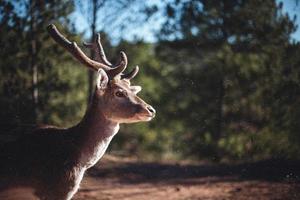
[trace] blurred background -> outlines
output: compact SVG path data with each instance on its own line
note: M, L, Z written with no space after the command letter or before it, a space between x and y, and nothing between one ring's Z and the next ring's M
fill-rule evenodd
M143 87L140 95L157 110L157 117L149 123L122 125L103 159L87 173L74 200L97 199L125 199L132 200L151 199L180 200L187 199L236 200L269 199L296 200L300 199L300 59L300 1L293 0L136 0L0 0L0 139L4 138L17 127L25 127L35 124L50 124L62 127L70 127L79 122L84 114L94 87L94 74L73 59L71 55L51 39L46 30L47 24L54 23L62 33L82 46L83 41L92 41L96 33L101 33L102 43L109 59L114 63L120 50L126 51L129 61L128 71L136 65L140 65L140 73L132 82ZM12 199L28 199L23 190L11 190ZM85 49L86 54L93 57L94 53ZM0 194L0 200L7 197Z
M109 60L115 61L120 50L125 51L129 58L129 71L136 65L140 65L140 72L133 82L144 87L140 95L157 109L157 117L149 123L122 125L121 130L110 146L109 152L116 155L128 155L145 160L207 160L219 162L234 161L254 161L266 159L298 159L300 155L300 33L297 27L300 23L296 13L300 13L300 6L297 0L282 1L268 0L168 0L161 1L116 0L61 1L55 0L1 0L0 5L0 121L2 130L9 130L17 125L42 124L52 124L62 127L68 127L77 123L83 116L93 88L93 74L77 62L47 35L46 26L53 22L67 37L81 45L83 41L90 41L99 31Z

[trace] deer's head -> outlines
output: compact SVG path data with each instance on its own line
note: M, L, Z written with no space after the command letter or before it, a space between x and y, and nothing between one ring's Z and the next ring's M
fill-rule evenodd
M119 61L116 65L112 65L107 59L100 41L100 35L98 34L95 41L92 43L84 43L85 47L94 49L96 56L94 61L85 55L75 42L71 42L62 35L52 23L48 27L49 33L55 41L66 49L79 61L90 69L97 71L97 75L96 88L93 99L94 103L98 104L105 117L113 121L120 123L128 123L151 120L155 115L155 110L136 95L142 88L139 86L131 86L130 80L135 77L139 69L137 65L131 72L123 75L123 72L127 66L127 58L125 52L120 52L120 57Z

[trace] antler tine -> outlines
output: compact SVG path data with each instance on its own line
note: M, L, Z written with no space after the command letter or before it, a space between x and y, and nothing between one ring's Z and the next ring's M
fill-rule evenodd
M112 79L123 72L127 66L127 57L125 53L124 52L120 52L120 59L117 65L113 65L113 67L107 60L104 53L102 46L100 42L100 35L97 36L97 48L100 52L99 56L100 56L99 62L93 60L86 56L82 51L77 45L75 42L71 42L62 35L57 29L55 25L51 24L49 25L48 25L47 29L51 37L59 44L67 50L80 62L90 68L97 71L100 68L105 70L110 79ZM90 47L94 44L91 44L85 43L85 46Z
M96 36L95 40L91 43L88 43L84 42L83 45L87 48L93 49L96 53L96 57L97 61L101 62L109 66L112 66L112 64L107 60L103 47L101 43L101 38L99 32Z
M139 70L139 68L137 65L132 71L126 74L122 74L121 77L121 79L128 79L129 80L135 77L137 74Z
M108 74L110 77L114 77L120 74L126 69L127 65L127 58L126 54L122 51L120 53L120 57L119 61L117 65L114 65L117 67L112 68L109 72L108 70Z
M67 50L80 62L90 68L97 71L100 68L104 69L105 71L109 71L111 68L108 66L104 64L94 61L85 55L75 42L71 42L67 39L59 32L54 24L49 24L51 25L48 25L47 29L51 37L59 44Z
M120 53L120 57L119 61L116 65L112 65L107 59L104 52L103 47L101 43L101 38L99 32L96 36L96 39L92 42L94 43L87 43L85 42L83 43L86 48L88 48L93 49L96 53L96 61L102 62L111 67L111 69L107 72L109 77L113 78L114 77L120 74L126 69L127 65L127 58L126 54L122 51Z

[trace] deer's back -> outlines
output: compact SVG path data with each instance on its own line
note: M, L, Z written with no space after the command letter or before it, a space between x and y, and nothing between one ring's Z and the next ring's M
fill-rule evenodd
M0 189L12 185L19 184L23 185L30 184L41 184L41 182L46 181L50 183L55 181L59 176L69 169L73 167L74 164L77 146L75 136L77 134L72 134L66 129L60 129L53 127L47 127L39 128L33 127L30 129L19 129L18 132L10 133L16 138L0 142Z

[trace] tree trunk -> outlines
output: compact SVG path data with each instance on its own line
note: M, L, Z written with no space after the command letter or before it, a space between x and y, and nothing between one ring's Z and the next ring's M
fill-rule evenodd
M33 119L35 123L37 122L38 114L38 102L39 98L38 91L38 74L37 55L37 50L36 23L36 17L34 11L35 8L35 4L33 0L31 0L30 3L30 49L29 53L30 61L30 65L32 77L32 91L33 111Z
M225 88L224 84L225 76L225 71L224 66L226 66L225 59L226 58L223 58L220 63L221 63L219 71L219 80L218 87L217 108L216 125L216 129L214 135L213 134L214 140L216 145L218 145L218 142L221 137L223 133L223 120L224 116L223 109L224 104ZM226 30L226 25L225 21L226 17L225 16L228 11L226 11L226 3L225 2L223 3L225 6L222 8L224 9L222 14L224 21L223 19L222 34L222 39L224 43L227 43L228 38L228 34Z
M220 75L220 76L218 92L217 109L216 125L216 129L214 135L214 141L217 143L222 135L223 123L223 111L224 97L225 93L224 82L224 75L222 71Z
M93 13L91 27L90 26L92 34L91 41L93 42L95 40L96 30L97 12L97 0L93 0L92 3ZM89 103L93 94L94 82L94 72L90 70L88 72L88 101ZM90 50L90 55L92 59L95 59L95 53L93 49Z

